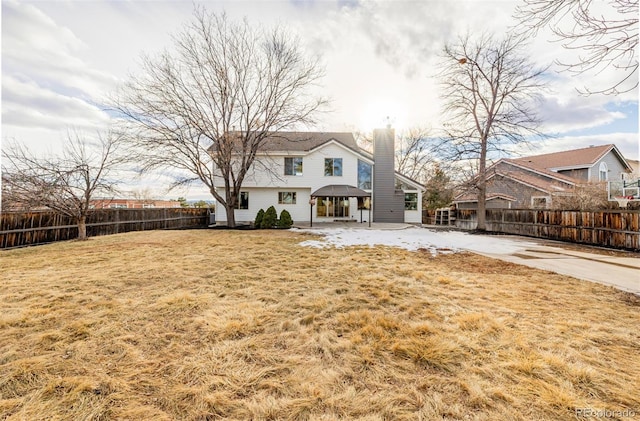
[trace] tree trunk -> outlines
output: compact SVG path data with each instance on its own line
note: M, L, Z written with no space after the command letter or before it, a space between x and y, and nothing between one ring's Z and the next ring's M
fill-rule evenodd
M78 235L77 239L80 240L85 240L87 239L86 228L86 215L85 217L84 215L79 218L77 223L78 227Z
M477 230L482 231L486 231L486 185L487 177L486 170L487 148L487 137L483 136L481 140L481 147L479 167L479 177L477 185L478 192L477 211Z
M486 231L486 185L483 181L478 186L478 190L477 223L477 230L482 231Z
M236 226L235 215L235 207L232 205L226 204L225 207L227 222L227 226L230 227L234 227Z
M227 184L225 187L225 196L226 202L224 205L226 213L228 227L236 227L235 214L235 210L237 206L239 193L236 189Z

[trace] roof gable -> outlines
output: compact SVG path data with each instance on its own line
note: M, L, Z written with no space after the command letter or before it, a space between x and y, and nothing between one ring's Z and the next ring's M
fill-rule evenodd
M501 162L503 162L507 164L524 170L530 172L552 179L565 183L573 185L581 180L576 180L575 178L546 169L545 168L537 167L531 163L518 160L510 159L502 159L495 164L496 165Z
M517 200L515 197L506 194L500 193L487 193L486 201L501 199L513 202ZM477 194L474 195L473 193L466 192L457 196L453 201L456 202L477 202Z
M488 179L495 177L502 177L510 179L517 183L529 186L543 192L549 193L566 190L562 185L563 184L567 187L573 187L575 183L562 181L543 176L545 178L542 178L530 173L519 171L511 171L503 169L495 171L495 173L490 175Z
M508 179L515 183L528 186L542 192L549 194L560 191L564 191L563 185L570 188L576 184L576 180L564 175L543 169L532 167L513 160L503 158L499 160L486 170L487 176L487 180L497 177ZM454 201L468 201L471 196L477 197L477 193L473 193L468 189L456 196Z

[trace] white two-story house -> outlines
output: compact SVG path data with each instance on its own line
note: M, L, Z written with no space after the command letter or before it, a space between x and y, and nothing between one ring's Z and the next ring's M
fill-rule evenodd
M295 223L344 221L367 222L394 222L421 223L423 185L394 171L394 133L392 129L379 129L374 134L374 154L359 148L351 133L308 132L278 132L265 141L243 183L235 218L238 223L253 222L259 210L274 206L279 214L284 208L290 213ZM226 213L220 212L216 215L218 224L226 224ZM224 184L221 178L215 186L224 197Z

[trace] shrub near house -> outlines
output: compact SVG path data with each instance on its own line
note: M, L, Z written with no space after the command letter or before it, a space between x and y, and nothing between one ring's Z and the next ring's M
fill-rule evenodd
M273 206L268 208L266 212L262 209L259 210L256 216L254 224L255 227L261 229L277 228L281 228L288 229L293 225L293 221L290 214L287 210L282 210L279 218L277 218L277 212Z
M282 210L277 226L280 228L285 228L285 229L289 228L293 225L293 221L289 212L285 209L286 210Z
M257 228L261 228L261 224L264 217L265 211L262 209L260 209L257 214L254 223L254 227Z
M264 229L268 229L273 228L277 225L277 211L276 211L274 206L270 206L264 214L260 226L260 228Z

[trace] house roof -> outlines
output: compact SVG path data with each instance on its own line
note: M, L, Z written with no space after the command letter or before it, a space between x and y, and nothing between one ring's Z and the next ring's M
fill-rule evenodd
M495 163L494 167L501 162L505 162L509 164L543 176L557 180L566 183L574 185L578 180L572 177L549 170L545 168L539 167L531 163L522 160L514 159L502 159Z
M513 161L531 165L540 168L548 169L555 168L587 168L592 166L612 149L627 168L628 166L621 154L613 144L606 145L596 146L552 153L524 157L513 159Z
M560 191L566 190L560 186L556 180L547 179L543 179L530 174L517 171L496 171L495 176L505 177L548 193ZM570 183L572 186L574 183Z
M570 177L540 168L537 168L528 163L524 164L511 159L501 159L487 169L488 179L495 177L502 177L511 179L517 183L529 186L548 194L564 191L562 184L571 186L575 185L576 180ZM465 202L477 200L477 193L471 189L463 192L454 198L454 202ZM490 198L502 198L515 201L516 199L502 193L487 192L487 201ZM536 176L537 174L543 177Z
M276 132L272 132L262 143L258 151L264 153L275 152L298 153L308 152L321 147L330 142L336 142L341 145L357 154L361 155L366 160L373 161L373 155L369 152L359 147L352 133L350 132L289 132L280 131ZM401 178L409 184L413 184L416 188L424 190L425 186L395 170L395 175ZM241 132L231 132L239 136Z
M471 192L467 192L457 196L454 202L476 202L478 195ZM513 202L517 200L515 197L506 194L498 193L488 193L486 199L488 201L492 200L501 199Z
M285 151L290 152L308 152L324 144L333 140L348 148L360 153L363 152L357 144L352 133L348 132L274 132L266 137L260 148L261 152Z
M313 197L338 196L339 197L371 197L371 193L365 191L353 186L347 185L327 185L317 190L310 195Z

